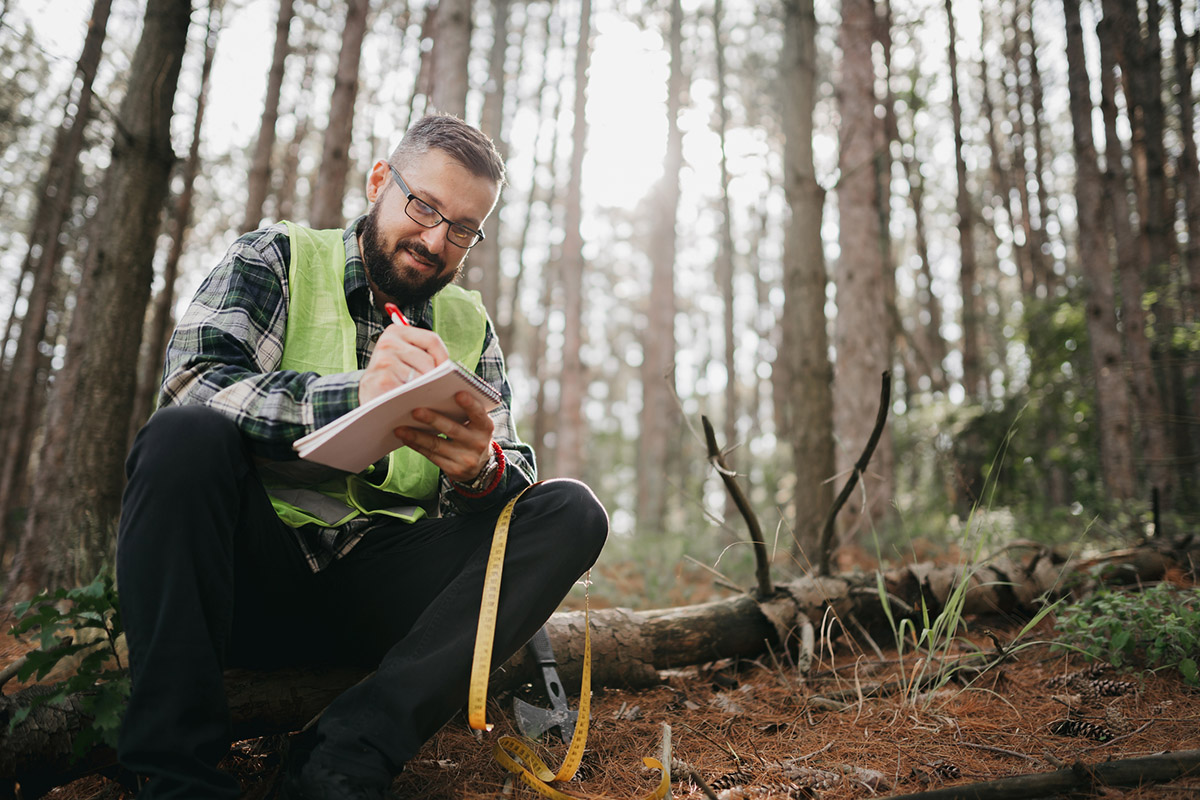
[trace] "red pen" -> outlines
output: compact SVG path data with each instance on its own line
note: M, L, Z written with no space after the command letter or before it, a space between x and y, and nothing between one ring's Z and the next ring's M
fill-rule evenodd
M390 303L385 303L385 311L390 317L393 323L407 326L411 325L395 304L388 302Z

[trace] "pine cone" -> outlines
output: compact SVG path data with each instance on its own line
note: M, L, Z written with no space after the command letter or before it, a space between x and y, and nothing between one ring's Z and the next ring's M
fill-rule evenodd
M1068 736L1088 738L1101 742L1107 741L1115 737L1112 731L1103 726L1081 720L1067 719L1060 719L1050 724L1049 728L1052 734L1062 736Z
M1126 681L1119 681L1108 679L1093 679L1089 683L1097 695L1103 697L1115 697L1134 694L1139 690L1135 683Z
M752 781L752 776L745 772L741 771L734 771L718 777L709 784L711 789L718 790L727 789L744 786Z
M843 777L835 772L809 767L784 765L784 775L797 785L801 787L818 790L827 790L839 784Z

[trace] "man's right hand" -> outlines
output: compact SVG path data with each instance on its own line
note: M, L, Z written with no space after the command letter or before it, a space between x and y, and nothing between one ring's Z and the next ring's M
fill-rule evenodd
M376 397L401 385L437 366L449 358L448 352L440 337L432 331L416 327L393 324L385 327L377 342L359 385L359 402L363 405Z

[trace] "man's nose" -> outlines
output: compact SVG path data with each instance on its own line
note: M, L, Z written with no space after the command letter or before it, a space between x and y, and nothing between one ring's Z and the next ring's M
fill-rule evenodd
M446 239L449 228L449 223L445 221L431 228L426 228L421 235L421 240L432 253L439 254L445 249Z

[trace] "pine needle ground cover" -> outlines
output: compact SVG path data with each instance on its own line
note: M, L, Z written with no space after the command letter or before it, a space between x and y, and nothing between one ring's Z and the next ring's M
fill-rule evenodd
M906 682L895 648L877 653L844 639L822 653L808 680L800 682L792 669L769 659L720 662L665 674L662 686L638 691L598 689L593 694L593 720L581 774L563 790L577 797L637 798L653 788L656 774L640 765L643 756L658 756L663 722L672 726L674 798L706 798L693 774L724 800L818 797L833 800L887 796L1030 773L1046 773L1078 761L1093 763L1200 747L1200 694L1174 670L1121 672L1046 645L1031 646L967 686L952 681L929 696L895 690ZM403 798L536 798L528 788L508 784L508 774L491 759L491 744L498 735L513 735L510 696L494 698L488 713L497 730L479 741L461 718L454 720L410 763L393 788ZM248 798L273 799L281 761L281 741L264 739L238 742L223 765L241 778ZM1200 778L1136 788L1099 788L1079 796L1115 798L1175 798L1200 796ZM976 619L957 645L963 654L993 646L987 631L1008 642L1022 624ZM75 800L130 797L119 785L96 776L56 790L51 797ZM541 747L545 761L557 765L567 748L557 743ZM1034 639L1054 638L1049 619L1031 634ZM903 659L911 672L911 653Z

